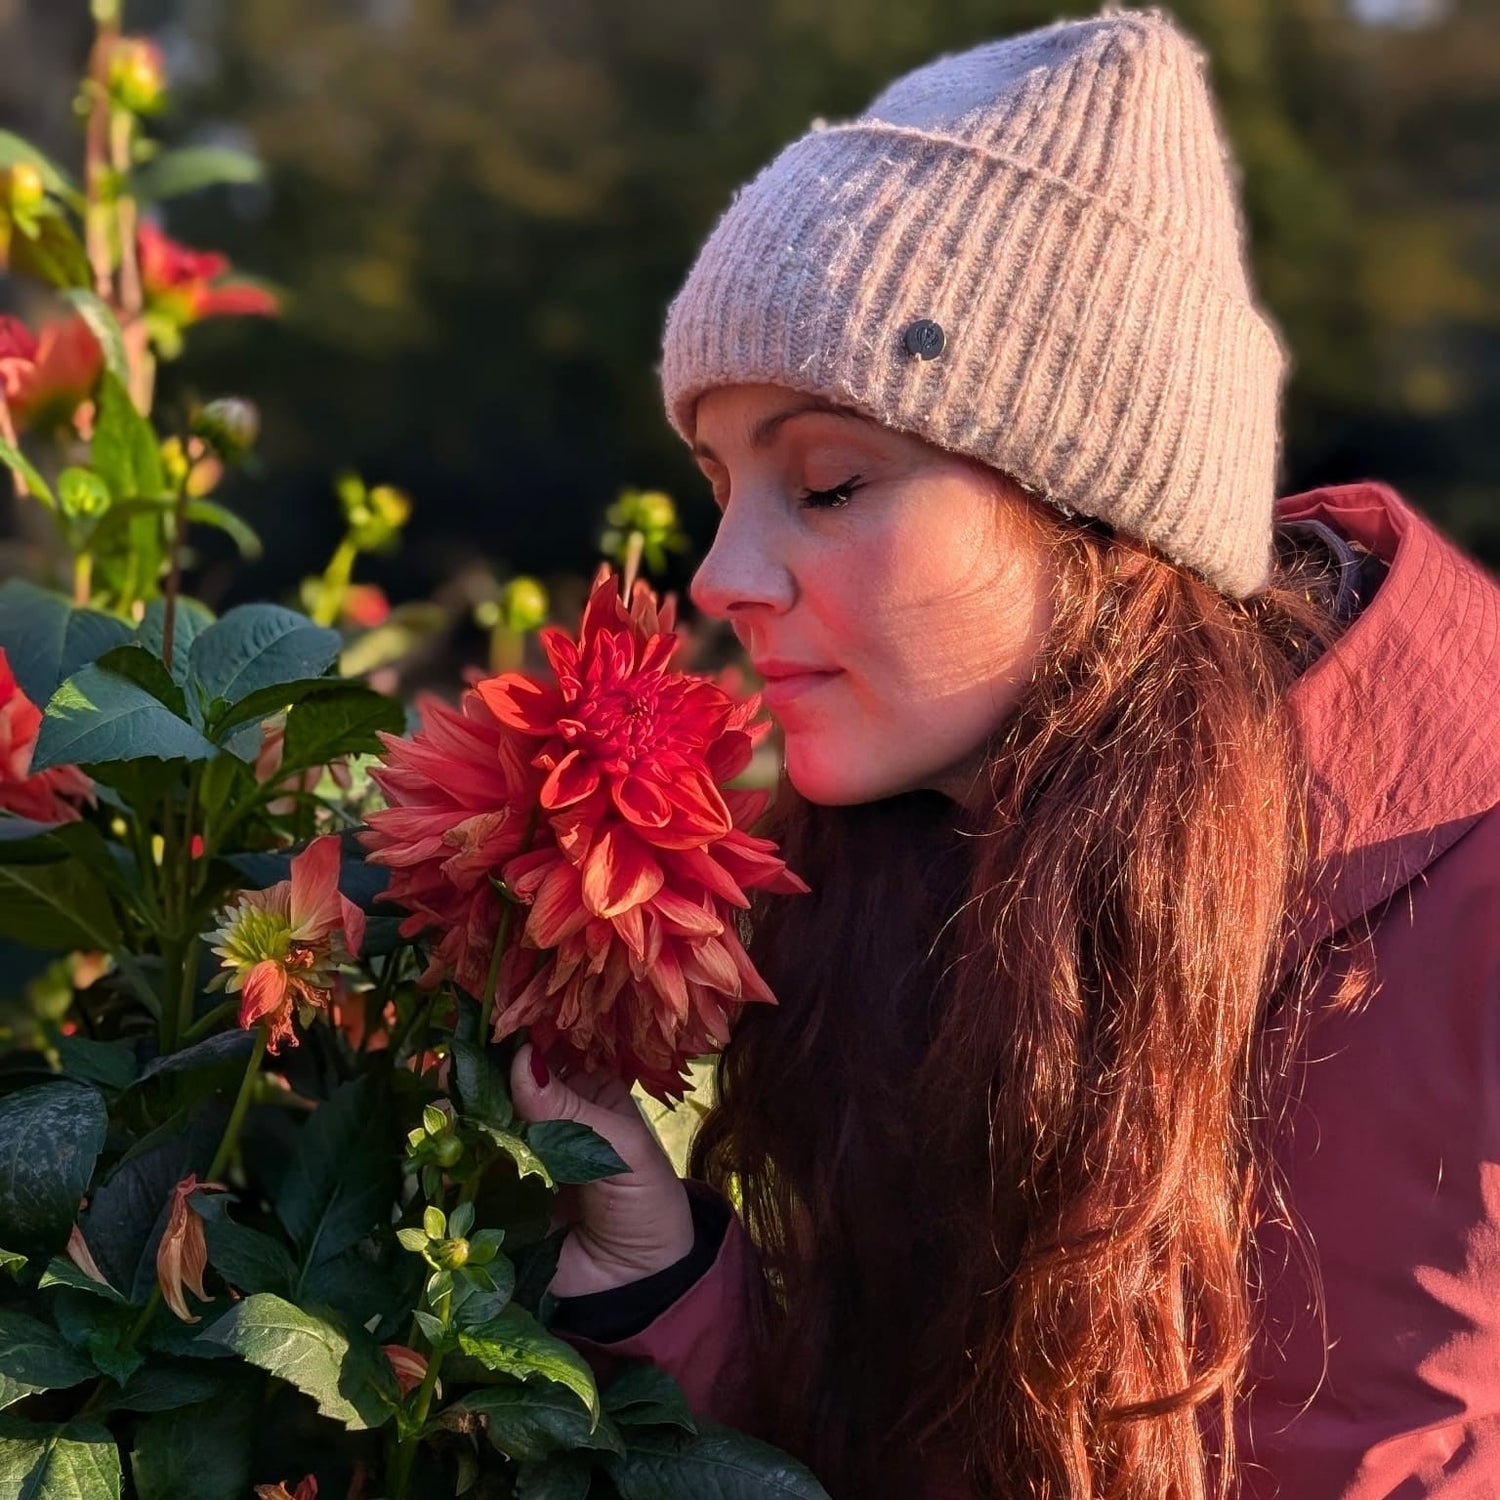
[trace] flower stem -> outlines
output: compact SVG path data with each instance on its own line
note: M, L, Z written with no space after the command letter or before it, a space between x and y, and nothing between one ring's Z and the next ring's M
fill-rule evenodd
M409 1489L411 1471L420 1442L421 1434L429 1413L443 1357L443 1351L433 1350L422 1381L417 1391L412 1420L413 1426L408 1436L399 1443L393 1468L392 1491L395 1500L407 1500Z
M211 1182L218 1180L233 1154L248 1107L267 1042L267 1027L263 1024L257 1026L253 1048L226 1129L204 1180Z
M627 539L622 576L622 599L628 608L633 586L638 573L644 550L645 536L643 532L637 529L630 532Z
M312 612L314 622L325 627L333 625L338 618L340 608L347 593L358 549L352 538L346 536L340 543L319 582L316 606Z
M237 997L232 997L216 1006L182 1032L181 1039L184 1045L190 1045L205 1036L213 1027L236 1011L240 1002Z
M502 897L503 907L481 1002L480 1021L478 1039L481 1046L486 1045L489 1039L490 1020L501 961L508 938L514 911L514 904L510 899Z

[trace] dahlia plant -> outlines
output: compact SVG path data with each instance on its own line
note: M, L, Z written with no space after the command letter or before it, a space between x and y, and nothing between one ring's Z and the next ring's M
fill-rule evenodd
M521 1124L508 1097L509 1065L523 1030L558 1069L605 1069L667 1102L682 1095L688 1061L720 1045L741 1005L771 1000L740 944L736 922L752 891L793 893L801 885L750 827L763 797L735 787L764 728L753 704L682 668L670 612L634 574L677 535L665 496L625 497L610 518L626 579L601 571L577 632L550 627L528 655L521 642L549 607L539 584L515 578L490 601L491 665L452 705L424 698L413 716L388 692L390 611L351 576L361 553L395 544L411 507L399 491L339 480L347 534L326 571L303 586L304 613L265 601L214 614L183 589L190 529L219 525L249 550L254 535L211 494L257 438L254 407L226 397L164 431L154 405L155 371L206 317L274 313L276 299L213 252L179 245L158 221L162 198L254 167L217 151L159 152L146 130L168 99L161 54L147 39L125 36L110 0L92 0L99 30L80 97L86 134L80 184L23 141L0 133L0 260L42 297L0 322L0 459L51 529L31 578L0 581L0 1495L81 1500L336 1496L727 1497L822 1495L812 1478L765 1445L696 1420L669 1378L626 1366L602 1386L581 1353L548 1331L560 1191L625 1169L607 1143L576 1123Z

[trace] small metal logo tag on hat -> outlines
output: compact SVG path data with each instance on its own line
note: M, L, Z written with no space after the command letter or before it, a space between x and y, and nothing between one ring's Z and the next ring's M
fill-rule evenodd
M909 354L923 361L933 360L942 354L946 344L946 334L938 323L929 319L917 319L906 328L903 338L904 345Z

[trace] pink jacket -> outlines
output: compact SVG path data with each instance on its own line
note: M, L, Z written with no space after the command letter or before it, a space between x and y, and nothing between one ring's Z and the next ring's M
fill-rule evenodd
M1244 1500L1470 1500L1500 1496L1500 586L1385 485L1366 483L1314 491L1279 502L1281 520L1319 519L1389 561L1389 574L1345 636L1298 681L1291 699L1315 768L1314 828L1354 852L1323 867L1300 944L1333 934L1368 913L1374 922L1378 989L1355 1011L1314 1020L1304 1090L1280 1157L1321 1285L1327 1339L1304 1262L1274 1228L1262 1233L1266 1308L1240 1424ZM597 1362L644 1357L676 1376L702 1415L736 1420L746 1288L757 1271L745 1232L733 1221L712 1268L638 1336L589 1350ZM1373 755L1380 771L1375 795L1354 801L1345 768ZM925 1500L968 1500L971 1492L953 1476L934 1476Z

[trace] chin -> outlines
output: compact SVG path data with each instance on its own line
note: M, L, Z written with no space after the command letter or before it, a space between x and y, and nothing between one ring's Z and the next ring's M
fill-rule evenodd
M827 806L848 806L881 800L908 788L911 781L891 775L872 774L866 759L851 748L840 754L831 747L812 753L789 736L785 753L786 775L795 790L810 803Z

